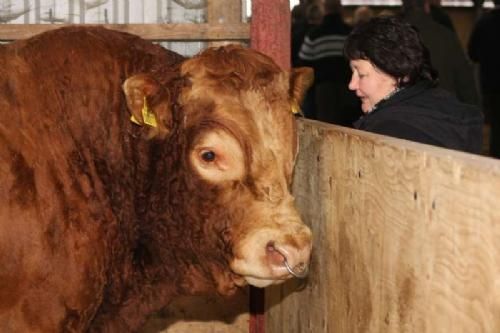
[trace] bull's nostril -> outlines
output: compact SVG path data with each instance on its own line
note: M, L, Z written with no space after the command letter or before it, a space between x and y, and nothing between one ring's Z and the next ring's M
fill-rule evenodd
M269 241L266 246L266 250L269 252L273 252L276 251L275 245L274 241Z
M267 243L266 248L266 255L271 265L280 266L284 264L282 263L286 260L284 254L275 247L275 245L274 241L271 241Z

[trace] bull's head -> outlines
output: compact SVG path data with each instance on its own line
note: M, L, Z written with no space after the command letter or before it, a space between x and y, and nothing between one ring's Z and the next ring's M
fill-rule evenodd
M183 245L176 244L177 258L181 257L186 271L198 273L190 276L210 275L222 293L229 293L238 285L250 284L259 287L279 283L295 275L305 274L308 268L311 250L311 231L303 223L294 205L294 200L290 192L294 164L298 149L295 119L292 111L299 105L312 80L312 72L308 69L298 69L285 73L268 57L252 50L237 46L227 46L207 50L198 56L184 62L180 73L185 83L179 94L174 94L148 75L139 75L129 78L124 85L129 107L139 122L144 121L140 116L144 100L156 100L150 107L159 123L155 133L165 137L168 144L162 156L167 159L174 155L179 157L161 167L156 179L165 194L156 204L165 207L158 222L157 234L167 234L159 246L166 247L170 237L184 237ZM187 287L192 289L198 282L190 281ZM180 230L179 223L190 232Z

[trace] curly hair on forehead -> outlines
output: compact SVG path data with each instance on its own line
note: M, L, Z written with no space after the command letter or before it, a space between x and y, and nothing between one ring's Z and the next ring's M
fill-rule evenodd
M398 83L400 87L411 85L421 80L429 80L433 82L437 82L438 75L436 70L432 66L429 51L420 38L418 32L415 27L398 17L394 16L390 17L376 17L356 27L347 38L344 47L344 54L350 60L357 60L361 59L370 61L376 67L387 74L397 79Z

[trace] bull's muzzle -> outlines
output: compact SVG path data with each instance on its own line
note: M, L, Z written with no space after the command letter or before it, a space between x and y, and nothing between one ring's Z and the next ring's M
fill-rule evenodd
M298 248L299 247L281 244L270 241L266 247L266 254L273 259L269 260L276 265L281 265L285 267L287 272L293 276L302 279L308 276L309 268L309 264L310 250L307 246Z
M231 264L231 268L234 273L243 277L247 283L257 287L264 287L274 284L279 284L293 277L300 278L305 278L309 271L309 265L312 247L312 235L311 230L298 219L289 219L284 222L271 224L264 227L259 226L254 229L247 232L245 237L236 245L234 252L235 256Z

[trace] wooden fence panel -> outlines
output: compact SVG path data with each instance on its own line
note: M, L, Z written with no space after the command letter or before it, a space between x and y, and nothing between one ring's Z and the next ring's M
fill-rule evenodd
M138 35L145 39L156 41L162 41L166 40L173 41L198 41L202 40L209 41L213 40L238 41L248 39L250 28L248 24L244 23L238 23L226 25L200 24L195 24L179 23L177 24L99 24L99 26L130 33ZM60 28L67 24L7 24L0 27L0 40L13 40L27 38L48 30Z
M364 332L397 333L407 332L430 333L449 333L500 332L500 161L310 121L300 121L301 147L294 182L294 191L299 209L315 234L311 276L305 289L292 282L266 291L266 333L298 333L315 332L349 333Z

